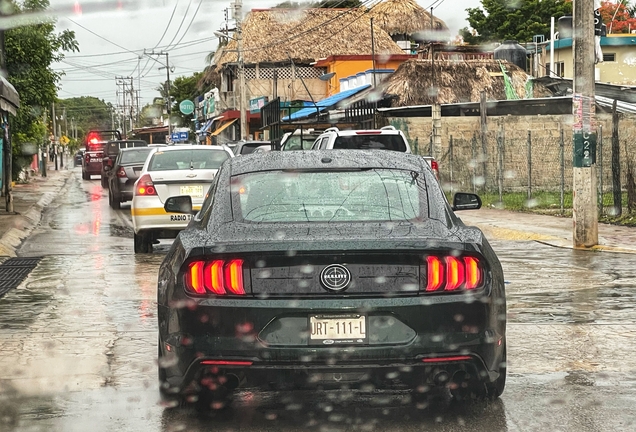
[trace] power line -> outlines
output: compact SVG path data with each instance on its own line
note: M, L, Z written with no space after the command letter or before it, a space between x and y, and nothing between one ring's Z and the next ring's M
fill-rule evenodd
M69 18L67 18L68 20L83 29L94 35L111 44L128 52L134 54L138 54L126 48L96 33L82 25L73 20Z
M188 32L196 17L203 1L204 0L200 0L196 10L195 10L194 14L185 31L182 36L179 40L175 45L175 46L179 44L183 39Z
M177 1L171 15L168 23L161 37L158 42L153 49L156 49L161 42L165 36L168 30L173 19L177 8L179 3L179 0L177 0Z
M177 37L187 16L187 14L192 3L192 0L189 0L189 2L185 12L182 20L173 38L166 48L166 50L170 49L170 46L174 41Z

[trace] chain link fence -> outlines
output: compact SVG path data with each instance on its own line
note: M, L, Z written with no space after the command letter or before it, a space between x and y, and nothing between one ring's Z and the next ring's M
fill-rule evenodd
M573 155L572 124L567 122L568 116L546 116L544 123L534 118L530 123L505 117L489 119L488 130L483 133L479 130L479 121L473 122L471 130L451 125L453 120L443 119L447 122L441 149L433 149L431 136L421 137L429 131L424 127L409 136L419 154L435 156L439 164L440 180L445 190L451 194L458 191L473 192L480 194L485 202L499 203L505 207L536 208L548 213L567 214L572 209ZM624 114L619 115L617 133L612 140L612 116L607 114L597 115L598 128L597 156L598 192L599 212L614 216L618 211L614 206L614 196L617 188L623 209L629 212L636 211L636 193L634 189L634 171L636 167L636 116ZM618 167L620 172L618 186L613 186L612 175ZM619 151L612 167L613 155L618 144Z

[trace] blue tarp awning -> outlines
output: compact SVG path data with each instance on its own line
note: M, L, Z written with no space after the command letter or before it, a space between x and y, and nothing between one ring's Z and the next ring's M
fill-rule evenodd
M285 116L281 121L291 121L306 118L318 112L322 112L336 105L340 102L370 87L371 87L370 83L362 86L337 93L313 104L306 108L303 108L289 116Z
M214 119L208 119L201 129L196 132L199 134L205 134L209 130L211 126L214 121Z

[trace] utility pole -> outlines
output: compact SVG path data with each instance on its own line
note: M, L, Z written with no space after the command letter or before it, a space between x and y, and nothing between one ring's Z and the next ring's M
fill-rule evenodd
M239 82L239 88L240 96L239 100L240 120L241 139L246 140L248 139L249 131L247 122L246 103L246 93L245 76L244 57L242 47L242 0L234 0L234 17L236 24L237 56L238 54Z
M431 7L431 13L430 34L431 42L430 46L431 64L431 72L432 86L431 90L433 101L431 114L432 116L432 139L433 143L432 147L433 153L429 156L433 156L435 151L441 151L442 142L441 133L442 124L441 119L441 107L439 103L438 88L435 79L435 67L434 54L435 45L434 47L435 40L433 39L434 31L434 24L433 7Z
M166 60L165 67L167 76L166 91L166 110L168 118L168 137L170 140L172 130L170 117L171 113L171 98L170 94L171 90L170 76L169 53L167 52L162 52L156 53L153 51L149 53L144 51L144 55L155 56L165 56ZM164 69L162 67L158 69Z
M573 40L574 75L573 86L573 143L574 147L573 160L573 247L578 248L589 248L598 244L598 228L596 152L595 85L594 71L595 59L594 0L573 0L573 15L574 19Z
M53 144L54 158L55 166L55 170L58 170L57 148L57 144L58 140L57 135L57 122L55 110L55 104L53 101L52 106L52 111L53 129L53 133L54 137Z

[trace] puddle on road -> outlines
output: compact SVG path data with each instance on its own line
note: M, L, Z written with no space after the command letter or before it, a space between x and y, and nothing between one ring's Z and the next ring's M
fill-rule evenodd
M493 246L502 260L507 294L508 317L511 322L526 323L605 323L636 322L636 256L629 254L581 251L556 248L532 242L493 242Z

